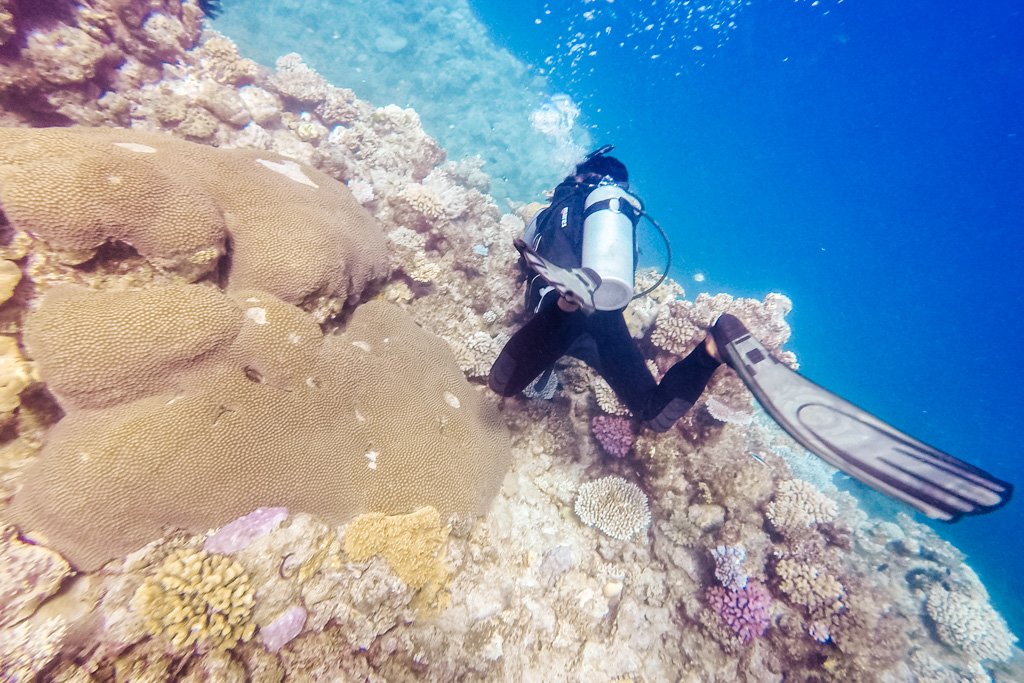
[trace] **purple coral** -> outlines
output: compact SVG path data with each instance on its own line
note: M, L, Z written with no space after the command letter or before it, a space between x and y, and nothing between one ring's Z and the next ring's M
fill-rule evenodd
M627 418L603 415L595 417L591 420L591 428L595 437L605 452L617 458L623 458L627 456L632 448L635 437L632 427L632 422Z
M712 586L706 593L706 598L710 607L739 638L745 644L758 637L763 636L770 623L770 613L771 595L763 585L756 582L749 582L745 587L738 590L730 590L720 586Z

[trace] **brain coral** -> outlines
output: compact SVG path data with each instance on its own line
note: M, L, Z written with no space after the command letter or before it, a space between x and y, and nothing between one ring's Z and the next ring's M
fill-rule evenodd
M181 285L137 293L54 288L28 320L30 350L67 413L49 432L40 458L28 470L10 508L19 527L39 531L79 568L92 569L157 537L169 526L203 533L262 506L309 512L335 525L363 512L399 514L430 504L444 516L482 513L497 490L510 462L509 436L494 407L467 383L444 342L424 332L399 308L377 301L356 308L343 334L324 336L308 314L267 294L249 291L227 296L201 285ZM176 335L163 326L165 317L181 325ZM189 325L208 327L206 334L189 331Z
M342 302L360 293L368 282L386 274L386 253L383 232L343 185L319 171L264 151L215 149L160 135L117 129L0 129L0 207L13 227L32 233L56 249L72 251L92 250L109 241L125 242L153 264L195 280L216 274L232 289L260 289L296 305L318 305L325 297Z

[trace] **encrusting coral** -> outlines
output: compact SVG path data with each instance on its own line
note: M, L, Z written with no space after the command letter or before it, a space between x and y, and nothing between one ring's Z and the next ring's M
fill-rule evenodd
M447 571L444 565L444 547L450 530L443 526L437 510L432 507L425 507L410 514L389 516L378 513L360 515L348 524L345 531L344 550L352 561L361 562L375 555L382 556L399 577L412 589L424 589L422 604L430 604L447 581Z
M325 336L305 313L269 295L250 291L231 298L195 284L136 292L53 290L28 322L29 346L68 413L50 433L40 459L27 473L11 512L23 528L40 531L79 568L91 568L158 537L167 526L200 532L267 505L312 512L337 524L361 512L403 513L423 505L434 505L444 516L478 514L485 510L508 468L508 435L492 406L468 385L445 344L422 331L407 315L388 303L367 303L356 310L342 334ZM165 320L198 321L211 332L187 335L158 353L153 346ZM130 367L138 382L125 382L122 365Z
M254 592L247 575L239 563L226 556L191 550L179 550L171 553L157 569L138 588L132 600L133 607L144 617L147 629L154 635L167 638L174 649L183 651L195 645L204 649L230 649L240 642L249 641L255 630L255 625L251 620Z

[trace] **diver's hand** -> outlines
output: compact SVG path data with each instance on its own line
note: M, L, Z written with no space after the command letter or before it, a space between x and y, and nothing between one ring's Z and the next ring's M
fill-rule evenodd
M564 295L560 295L557 304L560 309L565 312L570 313L577 311L580 307L579 303L572 301Z

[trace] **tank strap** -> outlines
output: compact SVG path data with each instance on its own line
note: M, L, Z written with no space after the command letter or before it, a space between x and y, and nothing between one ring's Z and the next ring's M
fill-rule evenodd
M584 220L598 211L609 210L625 215L635 227L638 222L641 214L631 203L618 197L613 197L596 202L586 209L583 216Z

